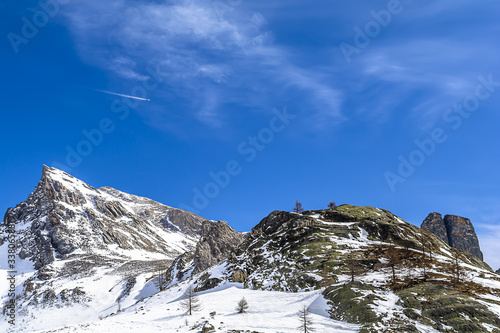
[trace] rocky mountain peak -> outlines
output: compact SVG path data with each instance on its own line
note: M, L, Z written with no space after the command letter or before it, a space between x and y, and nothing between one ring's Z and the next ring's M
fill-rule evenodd
M188 212L177 210L172 214L173 208L145 198L124 193L109 187L97 189L62 171L44 165L39 183L25 201L7 210L3 221L15 224L18 232L18 241L19 255L22 259L27 258L33 261L36 270L72 253L115 255L125 257L133 255L134 251L149 258L173 259L183 252L194 249L202 223L205 219ZM0 246L6 233L0 224ZM169 227L165 226L167 220Z
M440 239L447 244L449 244L448 233L441 214L436 212L434 212L429 214L423 222L421 228L434 234Z
M483 255L480 249L479 242L473 226L471 222L468 218L462 217L455 215L445 215L443 219L442 214L435 212L429 214L423 222L421 228L434 234L444 242L452 247L469 253L482 260L483 260Z
M51 201L59 201L71 205L85 204L87 202L84 194L100 195L101 193L96 189L68 174L61 170L44 165L43 167L41 180L34 193L41 190L46 198Z

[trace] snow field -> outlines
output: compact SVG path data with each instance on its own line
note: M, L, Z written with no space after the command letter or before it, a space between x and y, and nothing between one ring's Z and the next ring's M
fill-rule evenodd
M243 289L240 284L234 283L208 291L199 293L199 297L202 304L202 310L190 316L185 315L180 303L184 291L189 284L185 283L157 294L124 310L118 314L104 319L82 324L64 327L57 330L39 332L131 332L171 332L188 333L197 332L190 329L197 323L202 323L206 320L216 328L215 332L225 332L232 329L256 331L264 333L276 333L295 332L300 323L297 314L300 308L304 305L309 307L316 332L322 332L337 333L358 332L360 326L330 319L326 312L327 304L320 291L311 292L289 293ZM236 313L235 308L238 301L244 297L248 302L249 306L248 313L242 314ZM210 312L217 312L212 318Z

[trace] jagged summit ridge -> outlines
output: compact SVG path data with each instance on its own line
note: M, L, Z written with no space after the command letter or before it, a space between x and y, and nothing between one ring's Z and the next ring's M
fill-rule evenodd
M5 223L15 223L18 234L19 255L22 259L29 258L37 269L49 264L57 258L62 258L68 254L81 253L118 256L131 258L138 255L152 258L172 260L180 254L193 248L199 236L201 225L204 219L191 213L176 209L145 198L128 194L109 187L95 188L64 172L44 165L41 179L27 200L7 210L4 219ZM2 242L3 230L0 229L0 242Z

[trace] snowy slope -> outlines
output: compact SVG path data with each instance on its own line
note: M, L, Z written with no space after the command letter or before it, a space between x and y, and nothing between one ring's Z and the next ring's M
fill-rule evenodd
M198 332L206 321L215 327L215 332L227 332L231 330L247 330L265 333L288 332L295 332L300 323L297 317L297 313L304 304L312 311L313 327L319 332L329 332L333 333L348 332L358 332L359 326L344 322L331 320L322 310L322 305L326 303L322 296L320 291L303 293L288 293L243 289L241 284L235 283L199 294L202 305L202 310L186 317L179 300L189 283L183 283L172 289L162 292L119 313L104 319L40 332L164 332L179 332L183 333ZM248 301L249 307L248 314L237 314L235 308L238 301L243 297ZM193 330L194 326L198 326L198 330ZM216 311L213 317L209 314Z

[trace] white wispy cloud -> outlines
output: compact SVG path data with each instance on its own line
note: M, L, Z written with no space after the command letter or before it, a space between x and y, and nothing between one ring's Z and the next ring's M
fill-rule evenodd
M265 30L266 20L261 13L245 11L242 6L223 14L209 2L184 0L165 2L142 2L127 0L117 0L106 2L91 0L85 2L75 3L66 7L66 15L70 28L76 39L79 51L85 60L123 78L134 80L143 80L145 64L159 63L164 73L165 87L189 104L194 117L214 127L221 126L225 113L232 111L224 109L224 103L237 103L243 105L253 105L271 110L275 105L264 105L274 93L292 87L301 91L314 107L314 116L335 122L341 118L340 106L343 94L325 82L315 69L301 69L293 63L291 53L273 43L273 33ZM261 85L261 96L251 93L253 85Z
M406 110L396 110L397 102L387 108L375 108L371 111L381 114L398 112L406 112L412 117L416 119L416 125L422 129L428 129L441 120L444 112L456 103L462 102L465 98L474 94L474 90L478 83L477 79L478 75L488 75L493 69L486 64L493 64L488 48L497 47L481 41L471 41L448 38L431 37L424 39L415 36L408 36L408 40L388 45L367 46L366 54L358 61L361 65L360 74L363 89L376 83L380 85L386 84L391 86L391 93L379 98L411 101L411 106ZM416 92L421 95L415 97Z

